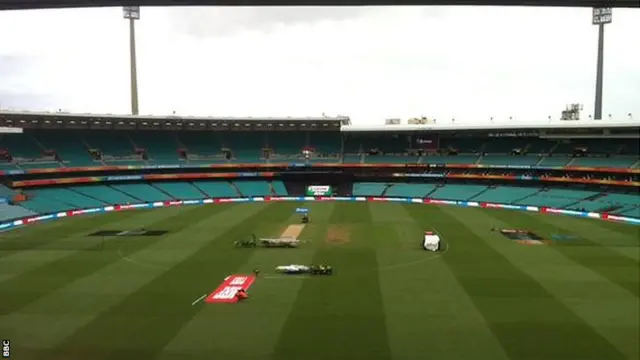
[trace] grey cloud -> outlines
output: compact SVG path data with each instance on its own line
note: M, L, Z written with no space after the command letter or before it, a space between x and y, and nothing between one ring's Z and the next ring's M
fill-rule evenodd
M184 8L168 9L170 20L177 31L198 37L207 37L228 35L245 30L269 31L280 25L289 25L319 22L325 20L342 21L361 17L377 9L369 7L236 7L232 8L216 7L208 7L206 8Z

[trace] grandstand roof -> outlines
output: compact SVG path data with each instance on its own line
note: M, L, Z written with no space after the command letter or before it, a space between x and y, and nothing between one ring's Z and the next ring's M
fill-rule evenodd
M607 129L628 134L640 131L640 121L631 119L601 120L580 120L568 121L556 120L534 121L498 121L485 123L458 121L444 121L435 123L415 125L390 125L370 126L352 125L349 117L345 116L330 117L326 116L318 117L204 117L171 115L163 116L145 115L139 116L108 114L76 114L61 112L24 112L0 110L0 127L14 127L30 129L108 129L137 130L154 129L177 130L289 130L338 130L346 132L460 132L475 131L479 132L506 131L532 132L565 130L586 131L595 131L605 136Z
M403 132L444 131L474 131L509 130L564 130L593 129L640 129L640 121L631 119L621 120L618 119L614 120L575 120L571 121L555 120L531 121L500 121L479 123L477 122L451 121L446 121L427 124L413 125L385 125L371 126L345 125L341 127L341 131L350 132Z
M310 117L208 117L169 115L165 116L143 115L92 114L88 113L80 114L61 112L32 112L0 110L0 126L32 128L101 129L108 128L131 129L229 129L241 128L247 130L270 129L294 130L313 129L330 129L337 130L343 125L350 125L352 120L347 116L328 117L330 116Z

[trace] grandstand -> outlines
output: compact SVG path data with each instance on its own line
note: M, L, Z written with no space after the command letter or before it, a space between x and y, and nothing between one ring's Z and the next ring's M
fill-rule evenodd
M451 172L467 175L470 170L458 170L471 165L478 169L570 169L576 167L619 169L636 169L640 167L640 141L637 136L638 124L585 124L537 125L547 128L533 133L531 127L524 133L513 135L513 129L486 125L461 137L462 130L452 125L442 125L432 133L420 128L401 129L391 132L377 128L357 129L351 127L348 118L256 119L169 118L19 113L1 112L0 126L24 125L23 134L0 134L0 171L28 171L44 169L54 174L61 169L100 166L140 166L193 167L213 165L283 164L316 165L342 164L355 166L416 164L447 165L447 170L438 170L441 177ZM0 187L3 219L118 204L261 196L288 196L290 191L282 180L195 179L188 181L155 181L118 183L84 184L63 187L25 188L26 200L17 205L6 202L17 193L6 187ZM350 191L354 196L424 198L440 200L486 202L605 212L629 216L640 216L640 203L636 187L621 193L600 190L559 189L540 184L463 184L435 182L416 183L374 181L354 183ZM496 170L491 174L499 176L509 174L508 170ZM573 136L573 127L580 128L580 136ZM602 179L619 179L617 174ZM634 176L629 175L623 180L632 181ZM603 141L609 136L616 141Z
M140 132L109 132L96 134L90 131L77 132L59 131L25 131L25 134L0 134L0 149L6 152L6 157L0 159L0 170L118 165L168 165L173 164L194 165L224 163L266 163L293 162L310 163L329 162L381 164L394 163L455 164L550 166L637 168L640 164L638 155L624 153L621 148L613 152L578 154L565 146L556 148L549 143L550 153L540 154L514 154L512 150L494 148L493 152L449 152L448 148L439 148L437 152L409 154L407 149L400 151L397 143L387 143L383 137L376 148L371 147L373 139L353 139L338 132L325 134L316 143L304 133L283 133L278 135L262 132L248 134L231 132L220 135L204 133ZM640 148L640 142L629 142L628 148ZM463 151L472 151L471 146ZM492 143L487 139L484 145Z
M0 126L12 127L18 124L25 129L23 134L0 134L0 170L118 165L191 165L247 163L271 163L294 162L298 163L395 164L407 163L547 166L638 168L640 142L637 136L638 123L620 122L594 125L583 122L537 123L533 132L531 124L515 125L506 128L502 125L476 126L474 136L459 136L460 126L448 125L421 127L396 127L392 133L386 128L355 129L347 118L253 119L174 118L97 115L18 113L0 111ZM523 128L524 134L514 135L514 128ZM429 138L429 146L420 141L425 136ZM577 138L572 135L574 130L582 131Z

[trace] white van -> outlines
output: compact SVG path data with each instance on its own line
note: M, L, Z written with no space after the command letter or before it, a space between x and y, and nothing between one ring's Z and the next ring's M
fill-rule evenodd
M440 248L440 237L436 234L430 231L425 231L424 236L423 247L425 250L432 251L438 251Z

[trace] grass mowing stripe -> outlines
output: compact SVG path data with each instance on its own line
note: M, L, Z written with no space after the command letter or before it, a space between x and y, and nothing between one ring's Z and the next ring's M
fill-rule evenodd
M567 216L549 216L527 213L530 216L555 226L563 230L564 233L570 232L578 239L569 239L560 243L568 245L585 243L585 239L610 249L618 254L640 262L640 226L636 226L627 224L612 224L622 228L627 228L627 232L611 227L611 222L594 220L595 219L569 217Z
M112 243L108 242L104 251L76 252L66 257L50 263L0 283L0 315L5 315L18 310L52 291L60 288L71 282L95 272L121 259L114 251L110 251L111 245L118 245L119 241ZM179 230L189 226L194 221L209 217L214 209L201 207L184 208L177 214L168 219L164 218L148 226L147 231L156 228L161 228L170 232ZM135 242L127 249L130 254L134 253L160 240L163 237L154 237L148 240ZM83 224L82 229L87 230ZM28 288L24 288L27 283Z
M489 329L484 319L456 280L442 258L448 253L444 251L436 253L426 251L421 247L422 232L435 229L423 224L418 224L408 213L405 206L398 203L372 204L372 215L376 210L382 218L385 212L393 213L395 217L404 217L403 221L385 226L375 225L375 235L370 239L375 246L381 267L380 276L391 348L394 360L410 360L423 358L457 360L477 359L508 360L507 356L500 344ZM384 268L385 259L397 264L408 263L413 265L404 267Z
M381 297L375 250L366 248L354 249L327 248L317 251L312 260L316 263L327 263L336 265L336 273L333 277L305 279L281 332L272 359L283 360L294 360L303 359L310 360L331 358L338 360L365 359L370 360L391 359L386 330L386 320ZM365 277L362 273L363 269L369 270ZM358 275L349 276L350 271ZM342 274L346 275L343 279L339 278Z
M81 251L104 251L106 238L86 235L97 230L95 227L88 230L84 227L84 231L78 232L74 231L76 225L82 225L77 222L65 220L56 223L66 225L68 232L65 236L57 236L56 241L35 248L28 244L25 250L16 252L3 258L0 262L0 281L5 281L10 278L15 277L64 258ZM100 221L100 226L112 226L116 221L120 228L136 227L148 224L152 221L156 221L161 217L166 218L183 210L176 207L159 212L144 211L140 212L122 212L117 215L105 216L109 222ZM30 228L43 228L42 236L48 236L46 230L49 224L36 224ZM85 218L82 220L91 220L91 218ZM88 221L92 224L96 222Z
M499 232L493 231L486 224L506 229L514 227L491 216L493 210L487 211L475 209L472 216L465 216L466 225L473 227L476 233L486 239L488 244L506 256L513 263L532 277L582 319L630 359L640 359L639 328L640 311L639 300L626 290L595 272L574 262L559 252L547 246L524 246L505 239ZM579 227L573 230L582 230L583 222L573 225ZM526 213L510 212L515 215L527 217Z
M12 230L8 232L0 234L0 258L5 257L23 251L36 250L40 251L66 249L63 247L52 245L70 235L70 228L74 234L81 234L90 230L112 222L141 215L144 212L134 211L129 212L119 213L112 212L99 215L82 216L72 217L68 219L63 219L47 223L29 225L23 228ZM79 249L76 247L70 249L73 250Z
M331 227L338 226L349 235L349 239L338 243L324 243L313 256L313 262L333 265L336 273L330 277L314 277L305 279L281 332L272 359L285 360L304 359L309 360L330 358L338 360L366 359L371 360L392 359L387 336L386 321L378 273L378 264L375 250L370 247L368 239L375 234L371 227L371 217L367 203L336 204L330 219L338 224L329 224L328 233L332 231Z
M11 334L13 348L23 359L47 357L49 349L53 349L80 328L161 274L165 270L142 267L123 261L118 261L113 264L69 284L43 297L17 312L0 319L0 333ZM239 208L230 205L216 206L215 211L208 211L212 216L196 222L184 230L170 234L152 245L136 253L136 257L149 252L157 253L166 246L173 246L172 259L166 259L162 263L168 266L192 254L209 241L208 237L189 236L189 232L202 233L221 232L223 228L218 223L228 223L238 217L239 211L232 211ZM156 214L165 219L174 214L178 208L157 210ZM140 237L132 240L135 242L148 240ZM204 226L216 224L212 230ZM11 332L3 331L3 326ZM124 223L121 228L128 228Z
M164 360L182 358L241 359L264 360L269 359L290 309L302 284L302 279L288 278L274 273L274 266L295 263L306 264L311 262L317 244L323 241L326 230L326 224L336 202L311 202L298 204L297 206L309 208L312 220L302 231L300 238L309 241L300 245L299 249L256 249L246 263L235 271L242 273L249 273L257 267L263 271L250 289L251 299L237 306L233 305L204 305L201 311L189 321L155 359ZM300 223L300 214L292 214L284 223L265 223L254 229L258 236L278 237L288 225ZM227 326L235 323L242 324L250 324L250 326ZM247 346L247 339L251 339L251 346Z
M451 249L443 259L487 322L491 330L511 359L515 360L536 359L581 359L606 360L625 359L625 356L603 337L576 315L532 278L510 262L507 258L489 245L465 224L465 217L474 217L473 212L468 209L448 209L444 208L406 205L417 222L433 224L451 245Z
M599 274L605 278L627 290L636 297L640 297L640 275L638 262L628 257L624 256L609 248L589 239L583 236L579 245L566 245L560 244L549 246L571 260ZM540 217L529 217L517 216L505 211L493 211L488 213L493 217L518 228L534 231L544 238L550 237L554 233L567 233L565 229L545 221Z
M631 225L627 223L616 222L612 221L597 221L598 225L612 231L620 233L626 235L634 237L637 239L640 239L640 226L635 225ZM586 219L578 218L585 221L590 221L593 219Z
M336 205L329 219L329 223L336 225L337 224L341 224L354 225L363 224L367 225L372 223L372 218L367 203L361 202L343 202Z
M260 224L278 223L290 217L297 205L292 203L273 203L271 204L257 204L250 207L242 205L249 213L249 218L244 219L213 239L196 253L188 257L105 312L63 342L54 354L49 354L48 359L70 360L75 359L150 359L157 355L173 338L203 307L192 306L190 302L204 291L212 291L224 277L242 266L252 254L253 249L236 249L233 245L234 241L245 236ZM224 324L231 326L244 326L244 324Z

